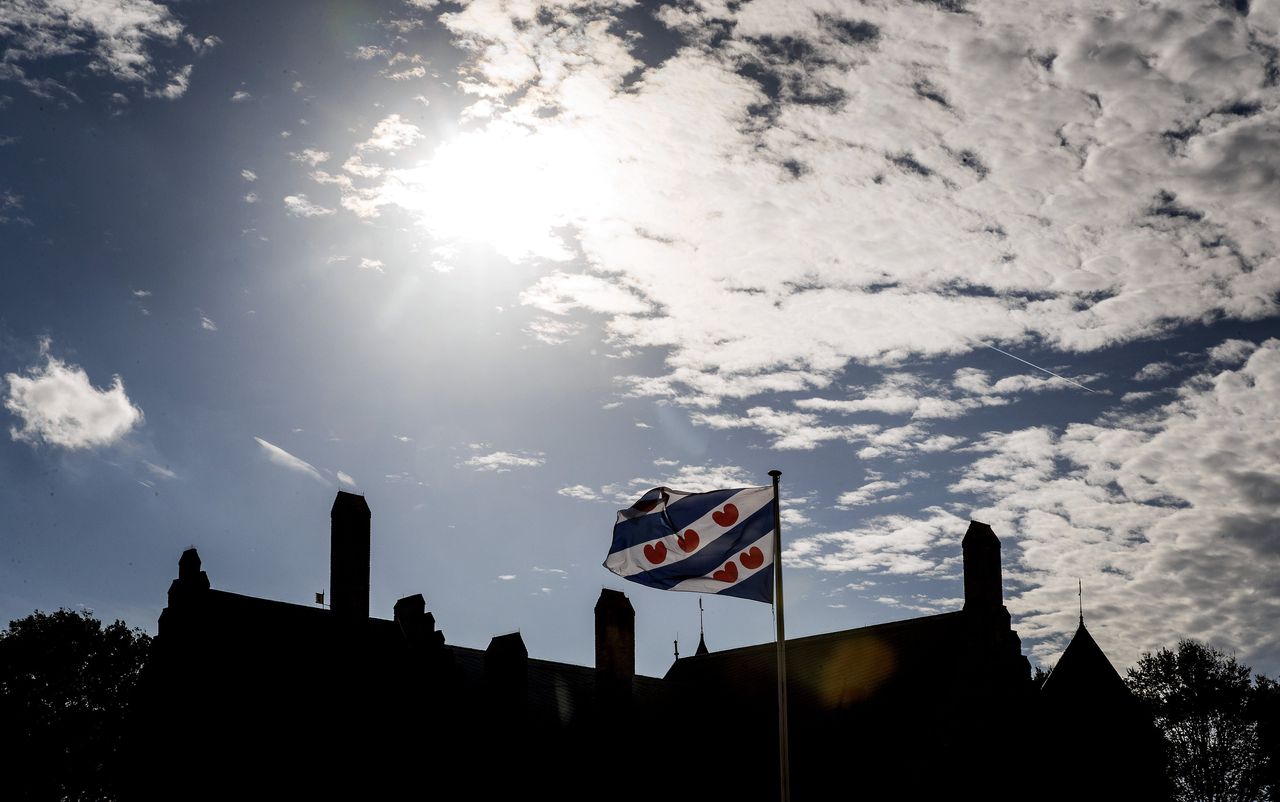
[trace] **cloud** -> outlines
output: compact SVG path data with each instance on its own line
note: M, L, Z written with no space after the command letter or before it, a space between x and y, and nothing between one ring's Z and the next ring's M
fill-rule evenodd
M759 480L753 481L751 475L741 467L730 465L685 465L674 473L661 477L637 477L625 482L608 484L596 489L583 485L576 485L558 490L561 495L586 501L607 501L623 506L629 506L644 492L655 487L664 486L685 492L703 492L731 487L755 486ZM654 463L660 467L666 467L676 464L672 461L658 460Z
M218 327L212 319L205 315L201 314L200 324L202 329L208 331L217 331Z
M313 167L330 159L330 153L310 148L306 148L299 152L291 152L289 155L292 160L299 163L306 164Z
M118 375L113 377L109 388L99 389L93 386L83 368L69 364L47 354L47 343L44 364L30 368L24 374L10 373L4 375L6 385L5 408L21 420L21 425L10 429L11 438L35 445L43 443L73 450L106 446L117 442L144 419L142 410L131 402Z
M304 474L327 486L330 482L312 465L277 446L255 435L254 439L262 449L269 461L286 468Z
M640 65L610 5L512 8L501 14L478 2L441 19L468 55L458 87L476 98L475 125L409 167L390 166L344 191L344 208L363 216L405 211L437 239L480 239L512 259L583 260L583 267L538 280L528 299L574 304L603 318L608 338L619 348L661 348L667 363L657 375L625 377L637 390L696 404L826 384L850 364L898 365L909 357L954 355L995 344L1034 343L1076 354L1163 333L1180 324L1218 317L1252 321L1278 311L1280 235L1272 219L1280 168L1280 137L1272 115L1280 90L1269 78L1267 49L1280 45L1266 20L1201 1L1181 10L1122 1L1101 18L1082 3L1053 14L1018 4L971 5L967 14L940 14L928 3L846 8L844 17L877 32L871 41L843 41L815 5L765 0L707 12L668 9L658 16L687 42L657 66ZM769 44L786 38L804 43L813 58L797 62ZM620 308L596 303L600 297L626 300Z
M244 102L252 99L252 95L248 91L242 90L236 90L230 98L230 101L235 103Z
M1210 349L1209 356L1211 362L1232 365L1237 364L1245 360L1258 346L1254 343L1249 341L1237 339L1229 339Z
M584 485L575 485L559 489L557 493L564 496L578 499L584 501L598 501L603 500L601 496L589 487Z
M384 272L384 264L381 260L369 258L361 258L359 266L360 269L371 270L380 273Z
M295 217L310 217L325 216L334 214L335 210L312 203L305 194L285 196L283 201L288 214Z
M167 7L152 0L87 0L73 3L36 0L12 0L0 12L0 37L6 39L5 59L11 75L37 94L47 96L52 88L71 94L71 90L54 81L27 80L19 63L72 58L84 63L90 72L107 75L119 81L146 84L152 82L157 74L154 51L155 45L172 46L182 41L184 26ZM167 86L148 94L174 99L184 92L192 70L189 65L171 75ZM215 36L201 40L188 36L188 45L193 40L204 50L218 42Z
M529 334L540 342L550 345L558 345L568 341L585 329L585 325L581 323L556 319L544 316L540 316L530 321L524 329L525 333Z
M421 131L414 125L406 121L397 114L391 114L375 125L369 138L356 147L361 151L381 151L394 153L411 146L423 138Z
M254 171L247 169L242 169L240 174L243 179L248 182L253 182L257 180L258 176Z
M1258 424L1280 419L1280 340L1272 339L1249 347L1231 345L1232 352L1250 351L1243 364L1225 369L1220 365L1186 379L1168 402L1139 413L1108 414L1094 422L989 432L966 449L975 457L958 470L949 490L959 499L973 499L973 518L990 523L1003 540L1007 601L1024 641L1042 663L1054 660L1074 629L1076 580L1085 581L1085 613L1095 637L1118 666L1187 636L1239 651L1246 662L1272 664L1280 660L1280 636L1272 624L1280 611L1280 540L1280 427ZM799 565L827 571L938 574L954 556L966 522L952 512L934 507L917 517L885 516L856 529L795 540L787 558Z
M132 291L132 295L138 298L144 298L149 297L153 294L151 291L140 289L136 289Z
M170 100L177 100L184 96L189 87L190 79L193 69L193 65L187 65L171 73L168 82L158 90L148 90L147 96Z
M355 487L357 483L350 475L340 470L336 472L336 476L342 484L352 487Z
M903 515L880 516L871 519L857 529L822 533L793 539L784 550L784 562L788 567L811 568L826 572L883 573L893 575L936 575L945 570L948 559L953 559L957 533L963 534L968 522L937 506L923 509L924 517L919 519Z
M516 575L504 574L497 577L499 580L506 581L510 581L516 579Z
M243 201L246 203L253 204L258 202L259 196L254 192L247 192L243 197Z
M545 464L545 457L540 453L516 453L501 451L498 451L483 455L477 455L467 459L462 464L482 472L507 472L515 468L528 468L539 467Z
M143 463L150 473L157 477L168 480L172 480L177 478L177 474L167 467L158 465L144 459Z
M1136 381L1156 381L1167 377L1176 371L1178 368L1169 362L1161 361L1147 364L1140 369L1132 378Z
M836 504L837 509L844 509L897 500L910 495L909 493L891 493L885 492L901 489L909 483L907 479L892 481L882 479L865 483L855 490L843 492L837 499Z

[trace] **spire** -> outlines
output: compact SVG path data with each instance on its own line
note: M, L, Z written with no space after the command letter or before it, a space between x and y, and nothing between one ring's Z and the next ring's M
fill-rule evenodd
M1078 578L1078 592L1079 614L1079 626L1084 627L1082 596L1082 581Z
M699 597L700 627L700 631L699 644L695 652L695 655L704 655L710 653L705 643L703 621L703 608L701 596Z

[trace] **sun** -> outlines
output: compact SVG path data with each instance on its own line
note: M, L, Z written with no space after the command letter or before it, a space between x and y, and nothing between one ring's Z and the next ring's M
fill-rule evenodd
M409 209L436 241L486 243L511 261L534 258L565 262L575 257L562 233L565 227L577 226L596 214L608 193L596 145L584 131L557 125L535 128L499 120L479 129L458 134L440 143L426 160L413 167L389 174L383 199Z

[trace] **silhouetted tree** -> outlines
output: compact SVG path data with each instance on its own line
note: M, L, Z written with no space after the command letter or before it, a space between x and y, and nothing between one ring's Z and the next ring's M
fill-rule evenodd
M7 800L116 800L130 773L125 763L130 709L151 640L149 636L118 621L106 627L90 615L63 609L49 614L39 612L12 622L0 637L0 754L8 767L0 778Z
M1128 684L1135 695L1149 708L1166 741L1168 773L1176 799L1199 802L1259 802L1269 799L1268 762L1260 735L1258 717L1261 702L1274 690L1274 683L1264 678L1255 690L1250 669L1225 653L1191 640L1180 640L1176 652L1164 648L1155 654L1143 654L1136 667L1128 670Z

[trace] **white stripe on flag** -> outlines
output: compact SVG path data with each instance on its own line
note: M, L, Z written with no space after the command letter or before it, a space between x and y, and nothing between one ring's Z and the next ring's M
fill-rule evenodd
M685 527L679 532L608 555L604 566L616 574L625 577L652 570L656 566L645 557L644 548L659 542L665 543L667 558L659 565L666 566L673 565L700 552L726 533L741 524L752 515L771 502L773 498L772 487L748 488L729 498L721 505ZM722 527L714 521L713 515L723 510L725 505L731 503L738 509L738 516L730 527ZM690 529L697 533L698 545L686 554L680 546L679 539Z
M764 559L762 564L753 569L746 569L737 553L729 559L736 564L737 579L731 583L714 577L715 573L724 569L724 565L719 566L706 576L685 580L671 587L672 591L690 591L708 593L718 593L741 583L752 576L766 569L773 564L774 558L773 552L774 534L773 529L754 544L763 553Z

